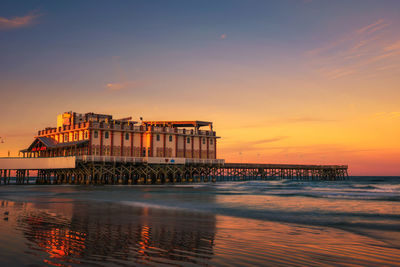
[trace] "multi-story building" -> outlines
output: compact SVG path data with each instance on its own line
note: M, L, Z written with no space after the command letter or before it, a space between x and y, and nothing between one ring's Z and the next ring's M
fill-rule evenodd
M212 126L212 122L196 121L140 121L139 123L128 118L118 119L113 119L112 115L107 115L91 113L81 114L73 112L66 112L57 116L57 127L49 127L39 131L32 144L26 149L21 151L24 157L49 157L90 155L96 156L141 157L211 159L216 159L217 145L217 137ZM208 126L207 130L199 129Z

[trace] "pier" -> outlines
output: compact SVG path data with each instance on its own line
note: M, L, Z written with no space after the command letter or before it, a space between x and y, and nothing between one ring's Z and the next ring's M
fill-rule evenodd
M345 180L348 176L347 165L303 165L279 164L226 163L224 159L217 159L217 142L220 138L214 130L212 122L199 120L144 121L140 118L140 123L133 121L131 117L115 119L110 114L84 113L78 113L70 111L57 115L57 127L48 127L38 131L32 142L27 148L19 150L23 157L15 158L0 158L0 181L4 184L10 184L10 181L20 184L34 183L39 184L127 184L159 184L200 183L230 181L262 180L279 179L310 180Z
M231 181L266 180L288 179L295 180L325 180L329 181L344 180L348 178L347 165L307 165L273 164L231 163L225 163L224 160L214 159L156 158L105 156L98 156L84 155L78 156L39 158L0 158L0 184L10 184L10 180L15 180L15 184L26 184L30 183L43 184L80 184L84 185L95 184L99 185L110 184L167 184L190 183L201 183Z

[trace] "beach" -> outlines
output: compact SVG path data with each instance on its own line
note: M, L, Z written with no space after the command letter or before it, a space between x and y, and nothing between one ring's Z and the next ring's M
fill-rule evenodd
M352 177L346 181L291 181L285 180L229 182L224 183L140 186L13 185L0 187L0 263L4 266L150 266L303 266L396 266L400 265L400 177Z

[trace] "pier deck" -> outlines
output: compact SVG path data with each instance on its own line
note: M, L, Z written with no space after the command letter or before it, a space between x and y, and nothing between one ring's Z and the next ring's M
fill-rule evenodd
M231 181L258 180L283 179L314 180L343 180L348 178L347 165L307 165L273 164L231 163L226 163L222 160L167 158L145 158L123 157L89 156L70 156L72 157L40 158L0 158L0 183L9 184L12 177L19 184L29 183L29 175L34 176L36 184L152 184Z

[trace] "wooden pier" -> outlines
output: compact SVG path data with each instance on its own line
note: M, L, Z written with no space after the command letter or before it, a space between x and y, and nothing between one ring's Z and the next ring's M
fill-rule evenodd
M230 163L225 163L220 160L200 160L186 159L184 162L164 159L148 161L144 158L113 157L97 156L75 156L71 157L47 158L53 162L46 162L46 158L34 158L28 159L20 158L8 159L8 164L4 160L8 158L0 159L0 184L9 184L11 179L15 179L15 184L26 184L33 179L35 184L161 184L194 183L230 181L265 180L281 179L304 180L344 180L348 178L347 165L304 165L270 164Z

